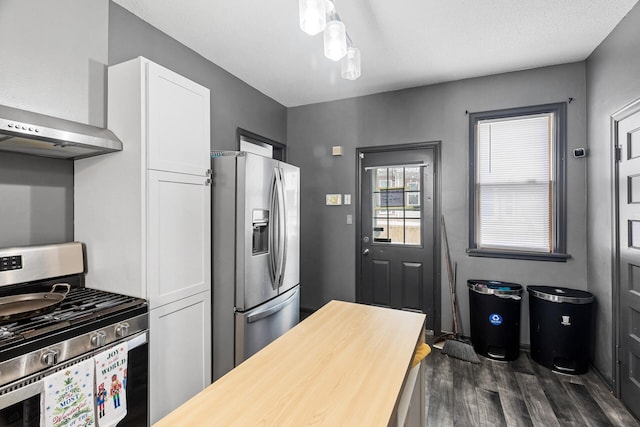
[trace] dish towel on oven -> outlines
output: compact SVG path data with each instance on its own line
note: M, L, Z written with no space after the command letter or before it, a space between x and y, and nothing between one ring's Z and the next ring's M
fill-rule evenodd
M127 342L123 342L104 351L98 354L94 357L96 386L95 390L96 404L97 424L101 427L109 427L114 426L126 416L127 412L126 392L127 370L128 348Z
M70 427L95 427L94 398L93 392L94 382L94 359L89 359L57 372L44 378L44 390L41 397L41 427L57 427L61 426Z

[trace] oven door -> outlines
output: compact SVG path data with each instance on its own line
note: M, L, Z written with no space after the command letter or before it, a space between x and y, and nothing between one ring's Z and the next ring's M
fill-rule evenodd
M44 386L44 377L66 366L72 365L103 350L99 349L92 353L85 354L66 363L44 371L3 387L0 391L0 427L10 426L31 427L40 427L40 414L41 396ZM128 375L126 387L127 399L127 416L119 423L117 427L136 426L149 426L148 383L148 332L146 331L127 339L129 351L128 356Z

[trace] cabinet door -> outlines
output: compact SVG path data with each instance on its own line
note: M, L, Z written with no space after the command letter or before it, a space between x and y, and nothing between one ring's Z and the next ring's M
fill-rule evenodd
M211 235L210 231L211 223L210 188L209 179L205 177L149 170L148 173L147 238L147 297L151 309L185 297L211 289Z
M158 308L150 311L150 401L151 425L209 385L211 380L211 292L207 291Z
M148 156L147 168L151 169L177 172L198 175L205 175L210 167L210 145L209 90L179 75L156 64L149 62L147 66L147 80Z

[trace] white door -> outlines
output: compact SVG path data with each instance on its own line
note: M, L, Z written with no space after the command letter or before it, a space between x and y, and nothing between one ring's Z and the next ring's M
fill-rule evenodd
M615 116L615 138L619 154L618 173L618 245L619 257L618 272L619 276L618 301L618 360L620 395L622 400L636 417L640 417L640 101L634 107L625 110Z
M203 291L210 290L211 282L211 212L209 179L205 177L149 170L148 175L147 239L147 276L149 305L151 309Z
M208 89L156 64L147 63L148 89L147 110L148 120L148 168L198 175L206 175L210 165L210 125L209 116L210 106Z
M155 309L150 311L150 403L151 425L209 385L211 380L211 293L207 291Z

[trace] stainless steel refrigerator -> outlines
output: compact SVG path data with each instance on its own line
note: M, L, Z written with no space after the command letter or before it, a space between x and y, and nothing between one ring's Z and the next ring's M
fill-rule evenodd
M299 186L300 176L298 167L275 160L246 152L212 152L212 182L213 308L213 376L216 380L299 322Z

